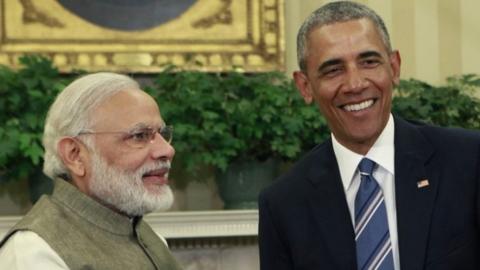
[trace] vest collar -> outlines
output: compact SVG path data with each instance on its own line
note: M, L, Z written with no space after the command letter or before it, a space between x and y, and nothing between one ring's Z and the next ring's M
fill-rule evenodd
M68 182L60 178L54 180L54 189L51 197L53 202L60 204L66 207L83 219L87 220L91 224L111 233L122 235L133 235L133 229L132 220L127 216L122 215L101 204L92 198L81 192L78 189Z

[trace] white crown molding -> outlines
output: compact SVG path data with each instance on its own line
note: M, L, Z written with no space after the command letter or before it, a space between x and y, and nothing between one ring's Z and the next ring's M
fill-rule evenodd
M145 216L145 220L149 223L156 233L168 239L197 238L235 237L248 236L256 236L258 228L258 210L226 210L224 211L185 211L173 212L153 213ZM0 219L0 237L3 237L8 231L12 227L20 220L22 216L2 216Z
M200 211L178 212L153 213L146 216L145 219L152 227L156 232L166 238L186 238L209 237L222 237L245 236L256 236L258 229L258 210L229 210L227 211Z

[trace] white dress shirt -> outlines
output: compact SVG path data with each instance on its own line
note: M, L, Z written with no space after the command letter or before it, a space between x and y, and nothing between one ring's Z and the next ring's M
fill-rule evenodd
M394 121L391 114L386 126L377 140L365 156L379 165L372 175L378 182L383 192L384 196L390 235L392 247L394 266L396 270L400 270L398 243L397 220L396 216L394 170ZM361 160L364 156L358 154L348 149L339 143L332 133L332 142L335 155L337 160L342 181L346 195L347 201L351 216L352 224L355 224L354 218L355 212L355 198L360 185L360 175L358 170L358 166Z
M0 269L19 270L28 270L32 269L41 270L59 270L70 269L60 257L42 238L32 231L18 231L10 237L0 250Z

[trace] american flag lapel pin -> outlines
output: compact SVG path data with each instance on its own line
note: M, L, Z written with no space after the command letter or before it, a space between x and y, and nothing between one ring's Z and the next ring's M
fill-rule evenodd
M417 188L424 188L429 186L429 182L428 179L423 179L417 182Z

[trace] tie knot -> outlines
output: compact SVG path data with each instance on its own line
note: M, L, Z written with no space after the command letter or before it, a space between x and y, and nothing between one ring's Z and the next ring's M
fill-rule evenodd
M372 175L373 170L375 166L375 162L369 159L365 158L363 158L360 163L358 167L361 174L365 174Z

